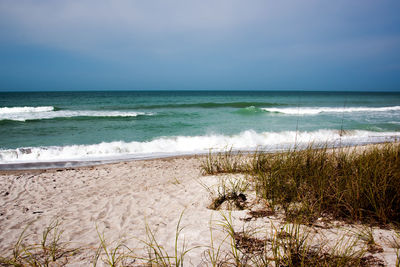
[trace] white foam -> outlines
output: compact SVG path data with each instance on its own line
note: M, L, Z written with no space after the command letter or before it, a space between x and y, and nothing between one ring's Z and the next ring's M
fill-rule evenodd
M55 107L51 106L47 106L33 107L24 106L26 107L4 107L0 108L0 115L5 114L25 113L44 112L53 111Z
M108 111L77 110L61 110L55 111L53 107L14 107L12 108L0 108L0 120L12 120L17 121L36 120L45 119L62 118L79 117L83 116L92 117L135 117L141 115L153 115L153 113L136 112Z
M321 113L332 113L355 112L373 112L396 111L400 111L400 106L391 106L389 107L350 107L346 108L326 107L317 107L285 108L263 108L261 109L270 112L276 112L285 114L296 115L313 115Z
M340 142L342 145L349 144L357 144L379 142L397 139L400 138L400 132L388 132L382 133L366 131L349 131L344 135L341 136L339 130L320 130L312 132L297 132L293 131L277 132L266 132L258 133L252 130L248 130L239 134L230 136L221 135L188 136L164 137L146 142L126 142L120 141L88 145L82 145L39 147L0 150L0 163L52 162L57 161L80 160L116 159L129 158L140 158L157 155L169 154L175 155L208 152L210 148L214 151L219 151L231 148L239 150L248 150L261 149L269 151L293 147L295 140L297 145L307 145L311 142L315 144L327 144L334 145Z

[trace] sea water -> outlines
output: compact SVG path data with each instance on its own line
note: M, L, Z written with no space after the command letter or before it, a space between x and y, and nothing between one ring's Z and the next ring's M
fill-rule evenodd
M36 92L0 93L0 164L63 161L82 161L130 159L174 155L204 153L229 149L247 151L258 150L273 151L308 146L311 142L315 145L344 146L397 140L400 136L400 93L366 92L297 92L255 91L115 91L113 92Z

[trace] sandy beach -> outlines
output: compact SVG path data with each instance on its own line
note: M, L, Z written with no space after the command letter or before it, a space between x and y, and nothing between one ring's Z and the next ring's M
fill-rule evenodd
M0 267L110 266L185 267L331 267L400 266L400 0L368 1L204 1L0 0Z
M150 227L158 242L168 251L173 254L176 228L180 216L183 211L181 224L183 228L180 238L185 240L187 248L195 248L186 255L184 266L208 266L205 252L210 244L210 224L213 229L213 239L216 244L220 244L226 235L218 225L221 220L221 212L228 215L228 211L216 211L207 208L210 204L210 196L204 185L214 186L222 176L206 176L201 173L201 156L179 157L125 162L94 166L60 169L16 171L0 171L0 250L2 255L10 255L15 244L25 227L28 241L36 242L41 239L42 231L54 220L61 222L62 242L68 242L69 247L81 248L77 254L68 258L67 266L87 266L92 264L96 251L100 244L99 233L103 234L107 244L111 247L120 242L140 254L147 253L143 249L144 243L139 240L146 240L146 224ZM273 229L272 225L278 228L283 223L279 215L253 218L249 215L249 210L256 210L263 207L264 203L257 201L254 193L250 190L246 199L248 209L230 211L234 226L240 228L257 225L268 231ZM394 266L396 261L395 249L390 245L394 238L393 231L376 228L373 233L376 241L382 249L381 252L372 254L386 266ZM320 237L332 242L340 236L348 235L358 227L340 222L332 222L326 228L321 221L321 227L315 227L311 230ZM222 246L229 254L229 240ZM235 179L244 175L224 175ZM100 256L98 266L105 264ZM135 260L130 263L135 266Z

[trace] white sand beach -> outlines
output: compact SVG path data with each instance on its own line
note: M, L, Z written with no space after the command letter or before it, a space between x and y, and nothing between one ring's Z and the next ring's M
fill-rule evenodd
M76 255L69 257L66 264L70 266L91 266L100 241L98 233L103 233L106 241L110 248L121 242L140 255L143 251L144 243L139 240L146 240L146 224L150 227L159 243L170 253L174 253L175 232L179 217L183 211L181 224L183 228L180 238L185 240L187 248L197 247L185 255L184 266L208 266L205 252L210 244L210 222L214 229L213 239L217 245L227 236L217 224L221 219L221 211L210 210L206 207L210 204L210 196L203 184L212 185L218 183L219 176L204 176L201 172L201 159L195 156L125 162L95 166L60 169L18 171L0 171L0 251L2 256L11 255L13 247L26 226L27 241L38 242L41 238L42 232L52 221L58 220L63 230L62 241L67 242L69 247L81 248ZM231 211L233 222L238 231L245 225L257 225L266 231L273 229L272 225L278 228L282 222L279 215L260 218L252 218L248 214L249 208L254 210L263 205L258 203L251 191L247 197L248 209ZM388 266L394 266L396 259L395 249L391 245L394 236L392 230L375 229L374 234L375 239L383 251L373 254ZM329 241L334 242L340 236L348 234L355 226L333 221L329 227L314 228L313 232ZM229 238L223 248L229 254ZM103 254L98 261L98 267L103 265Z

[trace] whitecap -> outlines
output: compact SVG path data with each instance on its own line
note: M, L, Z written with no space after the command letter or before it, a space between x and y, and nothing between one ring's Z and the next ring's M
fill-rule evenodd
M389 107L341 107L343 108L335 107L306 107L294 108L296 107L288 108L263 108L261 109L270 112L287 114L292 115L314 115L322 113L332 113L355 112L375 112L396 111L400 111L400 106L391 106Z
M22 107L20 108L1 108L2 114L0 111L0 120L8 120L19 121L36 120L47 119L60 118L83 117L134 117L142 115L154 115L154 113L148 113L133 111L106 111L84 110L54 110L54 107Z
M197 136L186 136L162 137L146 142L130 142L118 141L87 145L52 146L44 147L29 147L14 149L6 149L0 150L0 163L46 162L57 161L80 160L116 159L129 158L141 158L153 156L207 153L210 149L213 151L222 151L231 148L235 150L256 150L274 151L284 149L293 148L296 141L296 146L300 147L304 147L312 143L315 145L349 145L371 143L398 140L400 137L400 132L378 132L355 130L342 132L338 130L321 130L309 132L283 131L285 132L264 132L258 133L252 130L248 130L236 135L220 135L216 134Z
M47 106L31 107L25 106L23 107L1 107L0 110L0 115L7 114L29 113L42 112L47 112L55 110L53 106Z

